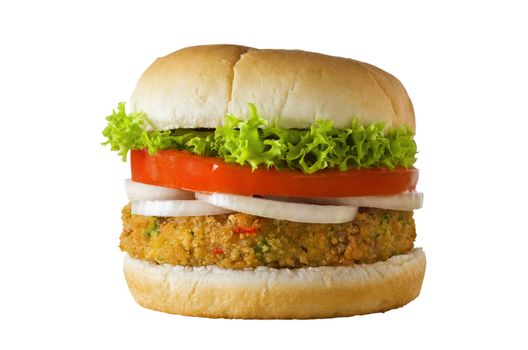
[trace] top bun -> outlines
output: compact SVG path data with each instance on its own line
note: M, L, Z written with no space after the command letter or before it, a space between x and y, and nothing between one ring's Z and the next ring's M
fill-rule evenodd
M131 110L145 112L153 124L160 130L180 128L216 128L224 123L227 112L243 119L249 118L247 103L254 103L260 116L285 128L307 128L317 119L332 119L335 127L348 127L353 118L358 118L364 125L384 120L386 127L408 126L415 130L415 120L412 104L403 86L397 78L374 66L355 60L296 50L264 50L232 45L205 45L185 48L158 59L143 73L131 98Z

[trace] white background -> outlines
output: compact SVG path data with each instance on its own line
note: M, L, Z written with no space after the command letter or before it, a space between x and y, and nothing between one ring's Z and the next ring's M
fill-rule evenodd
M1 1L0 10L0 168L0 349L45 348L91 348L110 347L135 349L196 348L267 349L271 347L306 348L449 348L486 346L527 349L527 253L528 249L526 164L528 156L526 137L528 93L527 12L519 2L408 2L396 1L359 3L326 1L280 2L270 0L255 2L201 1L176 5L176 1L114 2ZM237 43L263 48L297 48L356 58L376 65L394 74L403 82L413 100L417 116L420 178L419 189L426 193L425 207L416 213L418 232L417 245L425 248L429 264L420 298L400 310L360 317L305 321L261 321L215 320L166 315L141 308L134 303L122 276L122 254L118 248L121 208L126 202L122 180L128 176L128 165L100 144L104 118L119 101L127 100L140 74L155 58L186 46L209 43Z

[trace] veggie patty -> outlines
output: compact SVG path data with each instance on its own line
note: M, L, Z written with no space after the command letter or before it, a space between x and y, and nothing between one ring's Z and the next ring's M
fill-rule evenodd
M310 224L271 219L239 213L210 216L184 217L153 217L130 214L130 203L122 210L123 226L120 248L133 257L158 263L166 263L174 265L195 266L214 265L225 268L238 269L261 266L280 268L296 268L312 266L345 266L361 263L371 263L385 260L394 255L404 254L412 250L416 234L412 211L399 211L365 208L360 208L354 221L340 224Z

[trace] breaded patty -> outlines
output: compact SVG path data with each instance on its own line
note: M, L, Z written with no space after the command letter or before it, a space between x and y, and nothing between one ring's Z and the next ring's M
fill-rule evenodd
M412 249L416 234L412 212L364 208L360 208L354 221L340 224L308 224L266 218L240 213L210 216L184 217L151 217L131 214L129 204L122 210L123 226L120 248L133 257L158 263L192 266L215 265L221 267L238 269L260 266L294 268L313 266L325 266L350 265L358 263L370 263L385 260L394 255L406 253Z

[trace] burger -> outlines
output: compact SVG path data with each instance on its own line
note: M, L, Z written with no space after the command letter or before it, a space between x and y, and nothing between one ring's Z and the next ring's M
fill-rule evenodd
M382 312L405 305L419 295L425 271L425 256L422 250L413 246L416 234L412 211L421 207L423 194L416 191L419 171L412 165L416 162L415 121L413 107L404 87L395 77L372 65L354 60L304 51L259 49L233 45L205 45L185 48L158 59L141 76L128 104L120 103L106 119L105 142L125 160L130 157L132 177L124 182L129 201L122 211L123 228L119 247L125 252L124 273L132 295L139 304L150 309L176 314L217 318L283 319L336 317Z

